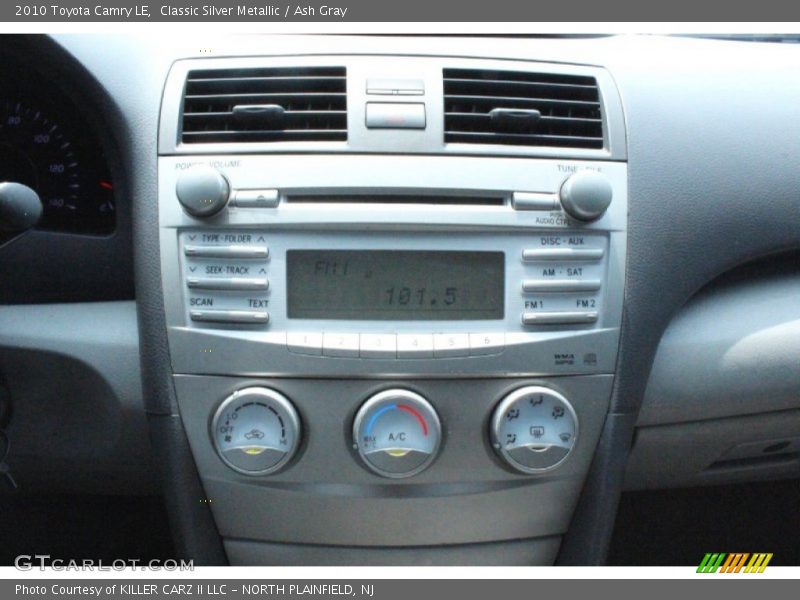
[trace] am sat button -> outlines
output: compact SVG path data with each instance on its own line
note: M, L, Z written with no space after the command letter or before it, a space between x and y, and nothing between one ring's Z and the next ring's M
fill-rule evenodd
M505 334L501 332L499 333L469 333L470 356L482 356L502 353L505 345Z

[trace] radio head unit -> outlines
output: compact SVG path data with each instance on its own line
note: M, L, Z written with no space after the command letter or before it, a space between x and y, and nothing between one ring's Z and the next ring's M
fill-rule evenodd
M315 171L309 173L301 156L244 156L233 159L220 157L188 161L179 157L162 157L162 195L170 199L162 213L162 247L165 293L174 365L181 372L287 375L378 375L462 373L468 375L599 373L613 371L621 312L625 241L625 164L508 159L398 157L391 161L372 156L314 156ZM602 215L591 221L577 220L560 207L560 191L569 178L588 173L603 183L614 197ZM183 210L176 190L187 189L183 182L213 167L228 187L226 207L212 216L198 217ZM242 201L259 195L270 200L263 206ZM401 187L412 179L419 188Z

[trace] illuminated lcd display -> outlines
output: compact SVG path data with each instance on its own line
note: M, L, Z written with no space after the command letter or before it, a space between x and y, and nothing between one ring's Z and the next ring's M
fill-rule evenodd
M287 255L288 318L297 319L362 320L494 320L504 318L504 254L500 252L345 250L288 250Z

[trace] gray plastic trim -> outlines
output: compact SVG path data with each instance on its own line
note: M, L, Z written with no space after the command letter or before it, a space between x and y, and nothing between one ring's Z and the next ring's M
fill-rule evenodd
M629 459L624 480L626 489L649 489L671 487L683 487L785 478L800 478L800 409L769 413L670 425L639 428ZM779 448L786 445L788 451L769 452L770 447Z
M225 548L232 565L271 565L275 566L296 565L304 566L341 565L376 566L382 565L395 566L452 566L456 565L497 566L553 565L560 541L559 536L525 540L519 540L508 542L428 547L374 548L335 546L262 543L243 540L225 540Z
M659 345L638 422L639 426L666 424L800 408L800 274L791 273L765 277L756 276L731 284L709 287L688 303L670 324Z
M13 446L9 461L24 491L64 491L83 493L156 493L155 462L147 432L139 365L136 307L134 302L0 306L0 372L5 374L13 405L13 414L8 431Z

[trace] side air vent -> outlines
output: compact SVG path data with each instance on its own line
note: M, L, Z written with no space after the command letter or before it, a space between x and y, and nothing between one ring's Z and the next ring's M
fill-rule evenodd
M320 142L347 141L346 71L344 67L293 67L289 68L261 68L193 70L188 73L184 91L181 138L183 144L212 143Z
M456 143L602 149L604 144L600 97L596 79L590 76L494 70L444 69L445 143Z

